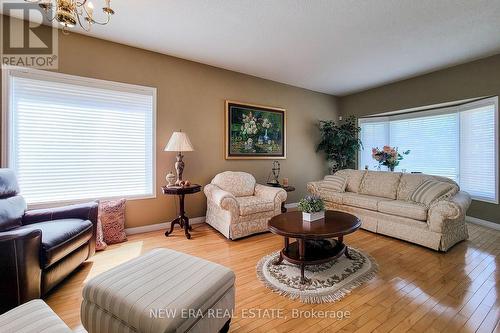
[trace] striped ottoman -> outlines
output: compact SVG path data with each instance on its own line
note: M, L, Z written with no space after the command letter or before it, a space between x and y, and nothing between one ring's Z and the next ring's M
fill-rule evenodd
M82 324L89 333L123 333L130 332L153 333L180 332L196 332L205 333L227 331L234 307L234 287L235 275L231 270L223 266L195 257L167 249L156 249L148 253L118 266L90 280L83 289L83 299L81 307L81 316Z
M5 333L69 333L73 332L69 328L52 310L45 302L39 299L36 299L23 304L1 315L0 316L0 332Z

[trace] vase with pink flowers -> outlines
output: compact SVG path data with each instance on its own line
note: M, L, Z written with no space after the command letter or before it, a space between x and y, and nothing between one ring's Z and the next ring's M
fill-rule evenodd
M391 147L386 145L381 149L377 148L372 148L372 158L376 160L379 164L387 167L390 171L394 171L394 168L399 165L400 161L404 159L403 155L407 155L411 152L409 150L399 153L397 147Z

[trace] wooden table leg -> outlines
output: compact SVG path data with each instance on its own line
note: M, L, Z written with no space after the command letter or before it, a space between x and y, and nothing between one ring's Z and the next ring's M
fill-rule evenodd
M354 258L350 255L349 250L349 249L343 242L343 236L339 236L338 238L338 242L339 241L341 245L345 246L345 248L344 253L347 258L352 260Z
M175 224L177 224L181 225L180 217L179 217L175 218L175 219L171 221L170 230L168 230L165 232L165 236L169 237L167 236L172 233L174 228Z
M180 202L180 214L181 218L183 221L184 232L187 239L190 239L191 237L190 233L189 232L190 227L189 223L189 219L185 214L185 209L184 202L185 196L186 195L182 194L179 196Z
M287 212L287 208L285 206L285 202L282 202L281 207L281 211L282 213L286 213Z
M179 224L182 229L183 227L186 238L189 239L191 238L189 231L193 229L191 227L189 224L189 219L185 214L184 200L185 196L184 194L180 194L179 197L180 204L179 211L179 216L171 222L170 230L165 232L165 236L167 236L172 233L174 228L175 224Z
M304 261L305 259L305 240L303 239L297 239L299 251L299 260ZM302 283L306 283L307 281L307 279L305 277L305 271L304 273L305 268L305 264L303 263L300 264L301 272L301 278L300 282Z
M184 232L187 239L190 239L191 237L190 232L189 234L190 227L189 222L189 218L186 216L184 216L184 222L185 220L184 227Z
M279 256L279 258L272 264L277 265L281 264L284 258L283 257L283 251L287 252L288 250L289 243L289 239L288 237L284 237L284 248L280 251Z

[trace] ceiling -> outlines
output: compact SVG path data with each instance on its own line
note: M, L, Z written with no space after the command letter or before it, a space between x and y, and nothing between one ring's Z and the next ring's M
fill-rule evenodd
M116 14L107 26L95 26L88 35L191 60L333 95L344 95L490 55L500 53L500 0L140 0L111 0ZM93 0L96 9L102 6L103 0Z

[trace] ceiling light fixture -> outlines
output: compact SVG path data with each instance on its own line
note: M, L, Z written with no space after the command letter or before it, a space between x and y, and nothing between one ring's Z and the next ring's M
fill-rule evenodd
M38 4L45 12L49 21L56 21L63 26L63 31L67 32L68 28L73 28L78 24L86 31L90 31L92 25L94 24L105 25L109 23L112 15L116 12L110 7L110 0L104 0L104 6L101 10L105 13L106 17L103 21L97 21L94 17L94 6L91 1L85 0L78 1L76 0L25 0L26 2ZM55 14L52 18L49 12L54 10Z

